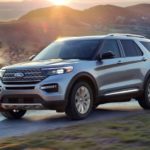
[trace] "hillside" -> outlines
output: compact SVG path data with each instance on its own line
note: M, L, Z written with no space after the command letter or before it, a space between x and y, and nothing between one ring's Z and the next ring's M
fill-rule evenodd
M78 10L74 9L64 6L50 7L38 9L30 12L23 16L19 19L15 21L4 23L0 23L0 55L5 59L7 63L11 63L20 61L27 59L27 57L33 54L38 52L49 43L59 37L64 36L76 36L80 35L103 34L113 32L118 32L131 33L142 34L150 37L150 17L148 12L150 12L150 4L140 4L142 5L137 5L125 8L109 5L100 5L84 10Z
M51 4L49 1L45 0L24 0L18 1L6 0L2 0L4 1L0 1L0 19L1 21L14 20L20 17L25 14L34 9L42 8L48 6L52 5Z
M107 23L116 24L138 24L140 25L144 23L144 26L146 22L146 24L150 24L150 21L148 20L144 20L144 17L150 17L148 12L150 12L150 4L140 4L142 5L137 5L125 8L115 6L111 5L100 5L81 11L69 8L69 7L64 6L50 7L36 10L28 13L19 19L19 20L30 21L40 21L53 22L57 23L58 21L58 19L65 22L62 23L70 23L70 21L78 22L82 22L90 24L109 24ZM68 22L65 21L67 20Z
M84 11L85 16L87 16L87 18L94 18L91 16L95 16L95 18L94 23L97 24L106 24L106 25L111 23L112 24L120 23L120 24L124 23L128 24L133 21L131 20L137 18L137 15L134 13L130 11L127 11L126 8L116 7L118 6L106 5L99 5L101 6L96 6L91 8Z
M145 16L150 17L150 4L138 4L140 5L136 5L128 7L127 9L140 15L143 15L143 17L147 17Z
M49 21L47 22L54 21L59 21L56 19L63 19L67 20L72 18L72 20L80 19L79 18L80 14L81 16L82 11L77 10L70 8L66 6L53 6L51 7L43 8L36 10L30 12L20 18L19 20L28 21Z

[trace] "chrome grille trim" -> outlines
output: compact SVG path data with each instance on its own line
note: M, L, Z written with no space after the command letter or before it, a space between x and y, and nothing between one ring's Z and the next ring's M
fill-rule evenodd
M46 77L46 75L42 72L40 68L38 69L34 68L36 69L10 69L6 70L6 71L2 79L2 82L5 84L16 84L16 83L20 84L24 84L24 83L28 84L32 83L30 84L34 83L34 84L39 82L45 79ZM25 75L22 77L15 77L16 72L17 73L22 73Z

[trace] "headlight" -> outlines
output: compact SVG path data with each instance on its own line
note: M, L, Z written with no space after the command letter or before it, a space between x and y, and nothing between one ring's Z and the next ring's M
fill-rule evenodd
M44 71L45 71L48 76L55 75L63 74L72 72L73 71L73 67L71 66L67 66L69 67L54 68L45 68L41 70Z
M2 78L5 72L5 70L0 69L0 78Z

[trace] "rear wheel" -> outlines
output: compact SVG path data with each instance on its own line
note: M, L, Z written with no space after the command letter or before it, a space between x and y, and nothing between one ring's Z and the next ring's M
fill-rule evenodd
M6 118L9 119L19 119L23 117L25 115L26 111L27 110L17 110L13 109L15 110L8 110L0 113Z
M149 79L146 85L144 90L144 94L143 98L138 100L139 103L141 107L147 110L150 110L150 79Z
M90 113L92 111L93 105L93 93L91 88L88 83L84 82L80 82L76 83L72 89L71 93L70 94L69 101L68 105L66 109L66 113L70 118L74 120L78 120L86 118Z

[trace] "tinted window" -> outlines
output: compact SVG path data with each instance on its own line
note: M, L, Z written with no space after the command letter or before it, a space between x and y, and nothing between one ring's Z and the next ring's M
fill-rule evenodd
M150 42L141 42L144 46L146 49L150 51Z
M113 52L116 58L120 57L120 50L118 46L118 44L116 40L106 40L103 45L100 51L101 55L104 53L106 53L110 51Z
M64 41L57 41L51 44L40 53L37 55L33 61L40 60L57 59L81 59L85 60L92 59L93 55L96 53L97 49L101 42L98 40L68 40Z
M143 54L141 50L135 42L131 40L121 40L122 46L123 46L126 57L127 57L142 56Z

